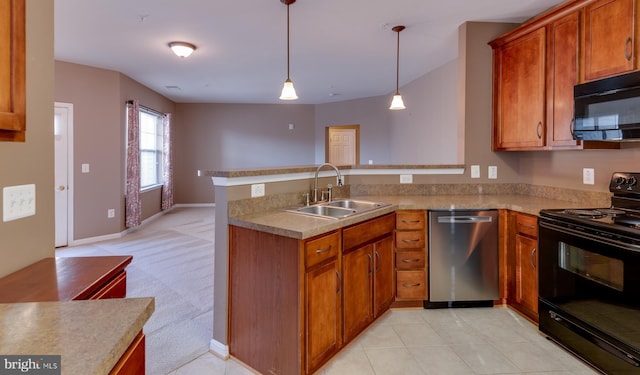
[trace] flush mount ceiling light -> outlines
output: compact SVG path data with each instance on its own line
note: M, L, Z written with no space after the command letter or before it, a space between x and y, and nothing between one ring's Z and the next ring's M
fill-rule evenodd
M196 48L196 46L190 43L184 42L172 42L168 43L168 45L175 54L179 57L184 58L188 57Z
M400 32L405 29L405 26L399 25L392 28L393 32L397 32L397 58L396 81L396 91L394 95L391 103L390 110L398 110L406 108L404 104L398 88L399 86L399 48Z
M293 100L298 99L294 88L293 83L290 78L290 33L289 8L290 4L294 4L296 0L281 0L281 2L287 6L287 79L285 80L281 95L278 99L285 100Z

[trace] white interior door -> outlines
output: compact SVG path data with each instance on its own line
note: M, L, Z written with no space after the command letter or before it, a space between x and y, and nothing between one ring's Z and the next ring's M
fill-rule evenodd
M68 103L55 103L54 128L54 185L55 197L54 201L55 217L55 247L67 246L72 235L72 198L70 193L70 183L72 176L72 168L70 168L72 160L72 135L73 113L73 105Z

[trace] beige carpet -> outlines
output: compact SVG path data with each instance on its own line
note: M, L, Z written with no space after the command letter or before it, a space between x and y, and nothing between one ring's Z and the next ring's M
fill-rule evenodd
M147 375L164 375L207 352L212 335L213 319L214 222L214 207L179 207L119 239L99 242L92 244L58 249L55 254L62 257L112 255L133 255L133 260L127 269L127 297L155 296L155 312L145 326L144 331L147 337Z

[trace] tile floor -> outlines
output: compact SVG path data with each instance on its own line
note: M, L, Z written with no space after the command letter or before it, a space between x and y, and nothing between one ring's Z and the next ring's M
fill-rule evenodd
M538 328L507 307L490 308L448 309L392 309L371 326L321 370L318 375L347 375L436 374L440 375L473 374L588 375L596 372L539 334ZM222 360L212 354L207 353L179 368L168 375L199 375L203 374L248 375L254 373L232 359L227 361Z

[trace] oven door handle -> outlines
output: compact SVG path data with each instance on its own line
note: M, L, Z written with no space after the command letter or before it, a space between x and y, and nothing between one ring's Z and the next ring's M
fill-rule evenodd
M581 327L554 311L549 311L549 315L551 319L591 342L606 351L626 362L636 367L640 367L640 360L617 346L601 338L582 327Z
M569 233L581 237L588 238L594 241L599 243L611 245L615 245L627 249L631 249L635 251L640 251L640 246L634 244L622 242L611 238L607 238L603 239L602 237L570 228L560 226L549 223L544 221L540 221L539 224L540 227L544 227L549 229L564 233Z

